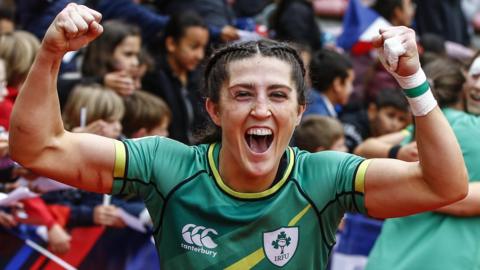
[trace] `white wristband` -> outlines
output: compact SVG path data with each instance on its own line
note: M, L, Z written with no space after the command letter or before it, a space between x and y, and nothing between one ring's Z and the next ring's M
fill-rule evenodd
M412 113L415 116L425 116L437 106L437 102L433 95L431 90L429 89L428 91L418 97L412 98L407 97L407 99L410 105Z
M423 116L427 114L437 106L437 102L432 93L427 81L426 76L422 69L420 67L416 73L409 76L402 77L396 74L393 74L400 86L404 89L404 93L407 97L409 103L414 116Z
M402 89L411 89L419 86L424 83L427 79L425 74L423 70L419 68L416 73L413 74L409 76L400 76L395 73L392 73L392 74Z

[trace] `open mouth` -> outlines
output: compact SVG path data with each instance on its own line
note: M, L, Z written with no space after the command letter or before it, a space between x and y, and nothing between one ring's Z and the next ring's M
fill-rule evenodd
M263 153L267 151L271 145L273 141L274 135L273 137L273 132L271 129L267 128L249 128L245 134L245 139L250 150L255 153Z
M480 93L476 92L474 93L470 93L470 95L469 95L471 100L478 102L480 102Z

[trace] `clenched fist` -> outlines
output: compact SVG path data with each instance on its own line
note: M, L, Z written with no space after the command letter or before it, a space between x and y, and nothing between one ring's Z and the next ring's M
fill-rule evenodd
M45 35L42 44L42 48L59 58L63 57L64 54L69 51L75 51L86 45L97 37L102 33L103 29L99 22L102 17L100 13L85 6L70 3L58 14L48 29Z
M403 77L414 74L420 67L419 55L416 42L415 31L409 28L402 26L397 27L390 27L380 30L380 34L373 42L374 47L379 48L380 58L386 69L391 71L393 73ZM386 61L390 56L399 51L403 52L398 57L395 70L391 70L391 66ZM384 46L388 39L389 40L394 42L387 42L395 45L389 46ZM387 52L388 47L393 49L389 52Z

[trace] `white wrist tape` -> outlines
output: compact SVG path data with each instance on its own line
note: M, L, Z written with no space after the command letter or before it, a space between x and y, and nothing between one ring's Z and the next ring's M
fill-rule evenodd
M399 38L397 37L393 37L384 41L384 50L383 50L386 63L390 72L394 72L397 70L399 57L404 54L405 54L406 50L406 49Z
M427 114L434 109L437 105L436 99L434 97L431 91L425 75L422 69L420 68L415 74L408 76L404 77L394 74L394 76L399 84L403 89L411 108L413 116L423 116Z

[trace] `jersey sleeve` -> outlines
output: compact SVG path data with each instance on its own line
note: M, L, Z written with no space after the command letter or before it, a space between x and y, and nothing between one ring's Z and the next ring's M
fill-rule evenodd
M329 207L332 209L337 208L338 211L358 212L366 214L366 210L364 202L364 190L365 174L370 161L352 154L328 151L312 154L308 154L303 165L304 176L307 180L304 184L311 195L319 210Z
M138 139L119 141L115 141L115 152L114 178L112 194L134 194L144 198L149 197L154 192L161 197L165 197L172 188L187 175L188 175L193 168L192 164L195 164L195 156L193 148L172 140L162 137L155 136Z

